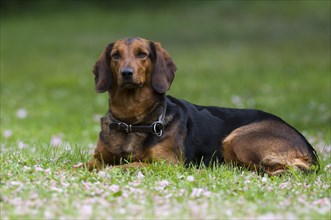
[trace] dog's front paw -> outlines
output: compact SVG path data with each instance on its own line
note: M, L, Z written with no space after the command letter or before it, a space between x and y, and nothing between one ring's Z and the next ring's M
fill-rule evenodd
M95 159L92 160L86 163L79 163L74 165L73 168L76 169L84 168L90 171L97 170L97 171L102 169L103 166L102 163Z
M72 166L74 167L72 168L76 169L81 168L85 168L85 164L87 163L81 163L81 162Z

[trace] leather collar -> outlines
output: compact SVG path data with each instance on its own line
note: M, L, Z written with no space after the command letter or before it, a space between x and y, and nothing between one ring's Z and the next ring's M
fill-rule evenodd
M109 129L112 130L116 130L127 134L130 133L140 132L143 133L149 133L154 134L160 137L161 136L163 135L165 126L165 121L166 105L164 105L164 109L163 113L159 116L158 120L149 125L132 125L118 120L113 117L109 111L109 113L112 121L109 125Z

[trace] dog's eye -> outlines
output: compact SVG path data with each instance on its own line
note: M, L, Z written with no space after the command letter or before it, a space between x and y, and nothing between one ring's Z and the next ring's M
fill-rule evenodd
M139 52L138 52L136 56L139 58L146 58L148 56L147 53L141 51Z
M110 56L114 59L117 60L121 58L121 57L120 53L116 52L117 53L114 53Z

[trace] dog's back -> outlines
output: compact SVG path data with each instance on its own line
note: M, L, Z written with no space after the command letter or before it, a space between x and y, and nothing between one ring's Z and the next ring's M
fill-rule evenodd
M182 100L167 96L167 101L170 114L181 115L175 120L180 120L180 130L187 132L183 142L185 151L186 160L186 164L192 163L196 164L202 162L206 165L215 162L230 162L245 166L254 169L262 169L272 174L276 174L288 168L288 166L294 166L306 170L310 170L310 166L319 164L316 153L308 142L298 131L278 117L262 111L253 109L237 109L195 105Z

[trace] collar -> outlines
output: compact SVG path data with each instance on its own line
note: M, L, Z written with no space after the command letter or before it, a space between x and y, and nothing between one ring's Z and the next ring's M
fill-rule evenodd
M156 135L160 137L161 136L163 135L165 126L166 102L165 104L164 102L164 109L161 115L159 116L158 120L149 125L132 125L118 120L113 117L109 111L110 117L112 122L109 125L109 129L112 130L116 130L127 134L129 133L133 133L137 132L142 133L151 133Z

